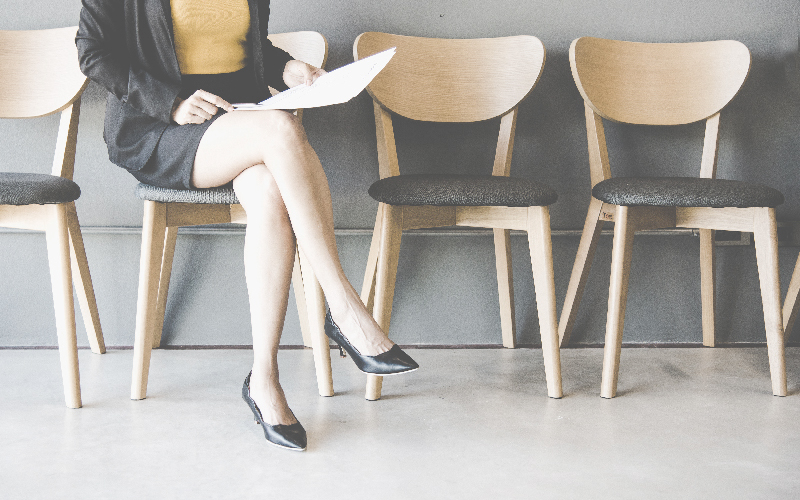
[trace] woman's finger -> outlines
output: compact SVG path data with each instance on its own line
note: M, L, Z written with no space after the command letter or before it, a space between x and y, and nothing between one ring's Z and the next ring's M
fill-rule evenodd
M203 119L203 121L211 119L217 111L216 107L212 107L212 112L210 112L206 108L202 106L198 106L193 104L191 108L188 110L190 115L199 117ZM206 106L210 106L207 103Z
M314 68L314 70L311 74L311 81L312 83L325 74L326 74L326 70L319 68Z
M192 96L197 96L201 99L217 107L229 112L234 110L233 106L225 100L218 96L209 92L199 89Z
M210 102L206 101L201 97L194 95L187 100L187 103L193 107L189 109L198 109L202 110L210 116L205 117L208 118L218 113L218 107ZM205 116L203 113L201 116Z

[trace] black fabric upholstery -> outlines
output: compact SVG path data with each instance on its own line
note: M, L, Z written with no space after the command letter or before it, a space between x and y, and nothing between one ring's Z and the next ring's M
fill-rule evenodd
M79 186L71 180L47 174L0 172L0 204L9 205L54 204L72 202L79 198L81 193Z
M144 200L168 203L172 202L179 203L218 204L238 204L239 202L232 188L228 186L204 189L175 189L161 188L141 183L136 186L136 193L139 198Z
M525 179L484 175L432 175L403 175L385 178L374 183L369 189L370 196L376 200L391 205L410 205L417 206L424 205L447 206L513 206L517 207L538 206L547 206L554 203L558 197L557 192L546 184Z
M673 177L667 178L626 178L622 177L604 180L593 187L592 195L603 202L623 206L667 206L690 207L711 207L715 208L730 207L746 208L751 207L774 207L785 202L782 193L777 190L760 184L742 181L700 178Z

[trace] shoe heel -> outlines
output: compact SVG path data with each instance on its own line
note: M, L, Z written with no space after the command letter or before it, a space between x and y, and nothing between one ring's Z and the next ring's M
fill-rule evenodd
M347 356L346 352L345 351L342 346L337 343L336 346L338 347L340 358L346 358Z

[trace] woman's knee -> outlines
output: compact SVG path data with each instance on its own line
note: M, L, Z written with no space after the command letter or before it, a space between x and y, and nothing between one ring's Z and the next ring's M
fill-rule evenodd
M297 147L306 143L307 139L304 129L300 120L293 114L283 111L275 110L259 113L259 123L262 129L262 137L266 138L265 144L273 144L279 146Z
M249 217L268 217L279 220L288 220L288 215L279 189L269 169L263 163L246 169L234 179L233 186L239 200Z

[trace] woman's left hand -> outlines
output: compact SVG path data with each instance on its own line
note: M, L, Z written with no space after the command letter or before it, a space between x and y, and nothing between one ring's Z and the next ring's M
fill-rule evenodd
M302 84L311 85L318 78L326 73L323 69L317 68L304 62L297 60L291 60L286 63L283 74L283 79L286 85L291 88Z

